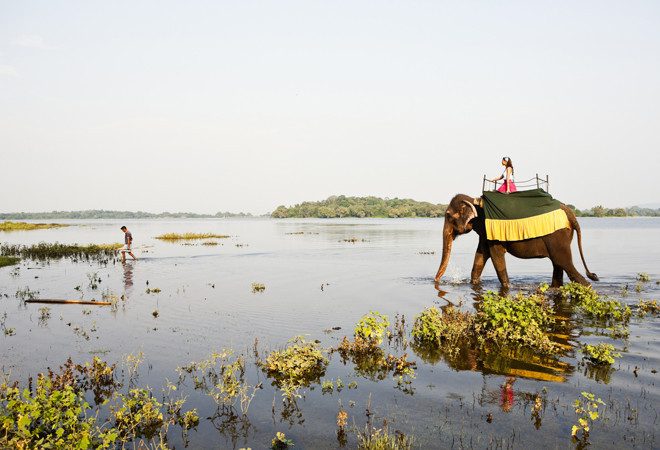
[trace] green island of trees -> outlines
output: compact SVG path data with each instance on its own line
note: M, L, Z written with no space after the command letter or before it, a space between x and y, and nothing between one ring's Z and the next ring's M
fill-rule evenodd
M270 216L274 218L342 218L347 217L366 218L370 217L379 218L433 217L442 217L445 212L447 205L416 201L411 199L393 199L373 197L348 197L342 195L329 197L325 200L316 202L304 202L291 207L279 206Z

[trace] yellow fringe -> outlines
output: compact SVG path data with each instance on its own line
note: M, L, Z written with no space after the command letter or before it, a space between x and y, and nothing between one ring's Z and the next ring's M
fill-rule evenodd
M500 220L486 219L485 223L488 240L511 241L516 241L534 238L547 235L563 228L570 228L569 222L565 213L561 208L551 212L523 219L509 220Z

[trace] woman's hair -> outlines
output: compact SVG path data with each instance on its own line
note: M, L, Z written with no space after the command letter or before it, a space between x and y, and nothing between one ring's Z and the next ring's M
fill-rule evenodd
M502 157L504 158L502 159L506 161L506 167L511 167L513 172L513 169L514 171L512 161L510 157L505 156L506 157Z

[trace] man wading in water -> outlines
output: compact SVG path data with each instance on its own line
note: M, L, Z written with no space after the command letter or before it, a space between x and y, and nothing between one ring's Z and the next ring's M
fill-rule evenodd
M125 249L121 250L123 261L127 260L126 259L126 252L135 260L137 259L133 254L131 251L131 247L133 239L131 232L124 226L122 226L121 229L125 234L125 245L126 245Z

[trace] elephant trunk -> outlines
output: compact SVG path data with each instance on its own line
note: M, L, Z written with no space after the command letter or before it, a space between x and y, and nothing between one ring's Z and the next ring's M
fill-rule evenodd
M435 280L437 283L444 273L448 265L450 257L452 245L455 238L454 230L449 222L445 218L445 222L443 230L443 250L441 263L435 278Z

